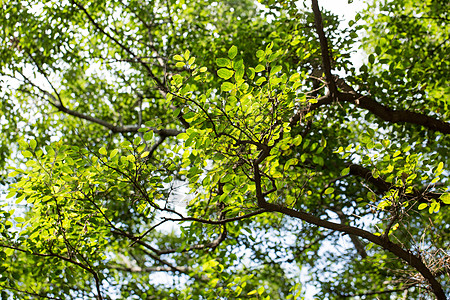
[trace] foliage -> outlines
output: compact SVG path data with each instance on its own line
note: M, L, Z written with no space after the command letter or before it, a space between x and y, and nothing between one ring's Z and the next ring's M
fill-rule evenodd
M3 82L0 162L10 170L1 177L8 190L0 210L0 282L2 299L300 299L313 284L320 299L409 297L446 299L449 288L449 178L450 116L449 112L447 3L438 1L420 2L405 0L375 2L342 29L338 17L320 9L316 0L298 5L293 1L222 1L66 1L9 1L2 3L1 72ZM357 71L349 59L360 35L368 61ZM300 274L308 274L310 283L300 280Z

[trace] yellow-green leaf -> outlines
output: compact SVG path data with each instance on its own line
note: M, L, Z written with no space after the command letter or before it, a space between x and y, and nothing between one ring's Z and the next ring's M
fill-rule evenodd
M222 91L226 92L232 90L234 88L234 84L233 84L229 82L224 82L223 84L222 82L221 89Z
M344 168L341 172L341 176L345 176L349 174L350 170L350 168Z
M334 192L334 188L331 187L327 188L324 192L324 194L330 194Z
M182 56L178 55L175 55L173 58L175 59L173 60L182 61L184 60Z
M233 45L229 50L228 53L228 55L230 59L234 59L237 53L237 47Z
M24 150L23 152L22 150L22 155L26 158L32 157L33 156L31 152L30 151Z
M441 195L439 199L445 204L450 204L450 193L446 193L446 194Z
M418 207L419 210L421 210L425 209L428 205L427 203L421 203Z
M222 68L217 71L218 76L226 80L232 77L234 73L234 71L224 68Z
M112 158L116 156L118 152L118 149L116 149L112 150L112 152L110 154L110 158Z
M435 174L439 175L440 174L442 170L444 165L443 162L439 162L439 163L435 171Z
M35 140L34 139L30 141L30 148L34 150L35 149L37 144Z

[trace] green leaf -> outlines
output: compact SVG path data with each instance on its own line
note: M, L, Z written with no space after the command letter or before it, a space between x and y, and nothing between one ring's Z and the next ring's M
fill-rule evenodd
M218 70L217 73L219 77L224 79L226 80L232 77L234 73L234 71L224 68L222 68Z
M300 134L298 135L294 138L293 143L295 146L299 146L302 142L302 138L303 139L301 135Z
M22 155L26 158L29 158L33 156L33 154L29 151L26 150L22 151Z
M350 168L344 168L341 172L340 176L341 174L341 176L345 176L349 174L350 172Z
M289 79L289 81L293 81L294 82L300 79L300 74L298 73L294 73Z
M443 162L439 162L439 163L434 173L438 176L439 175L440 175L444 165Z
M105 147L101 147L99 150L99 153L102 155L106 155L107 153L107 149L106 151Z
M378 55L382 54L381 53L381 47L377 45L375 48L375 53Z
M188 61L187 64L192 66L193 65L195 61L195 57L191 57Z
M265 67L263 65L259 64L258 64L255 69L255 72L260 72L265 70Z
M229 82L223 82L221 86L221 90L224 92L230 91L231 90L235 87L234 84L233 84Z
M110 158L112 158L116 156L119 150L117 149L113 149L110 154Z
M217 58L216 61L217 66L222 67L226 67L230 65L231 63L231 61L227 58Z
M184 59L187 61L188 60L190 55L190 51L188 50L187 49L183 55Z
M419 210L421 210L425 209L428 205L427 203L421 203L418 207Z
M173 60L182 61L184 60L182 56L178 55L175 55L173 58L175 59Z
M260 286L257 290L258 294L261 295L263 294L265 290L264 286Z
M153 131L149 131L145 133L143 137L146 142L147 140L147 142L152 140L154 136L154 135Z
M265 52L263 50L258 50L256 53L256 57L258 58L262 58L260 57L264 56Z
M268 80L264 77L261 77L257 80L256 80L255 84L259 86L260 85L264 82Z
M292 158L288 160L285 165L284 168L285 171L288 170L290 166L298 164L299 160L296 158Z
M335 189L332 187L328 187L324 192L325 195L333 193Z
M442 194L439 199L445 204L450 204L450 193L444 193L446 194Z
M33 151L35 149L37 144L35 140L34 139L29 141L31 142L29 143L30 145L30 147Z
M189 138L189 134L182 132L184 133L181 133L177 135L177 139L185 140Z
M281 71L282 70L282 66L275 66L271 68L270 72L270 76L272 76L277 73Z
M237 53L237 47L233 45L229 50L228 52L228 56L230 59L234 59Z

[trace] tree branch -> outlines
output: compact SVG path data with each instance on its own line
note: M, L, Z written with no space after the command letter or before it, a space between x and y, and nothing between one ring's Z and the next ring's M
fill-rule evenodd
M12 249L26 254L30 254L36 256L47 258L51 257L55 257L67 262L75 265L81 268L90 273L93 275L95 283L96 283L97 295L98 299L101 300L103 299L102 294L101 296L100 285L101 285L100 280L95 270L85 265L70 258L51 252L50 254L44 253L38 253L23 249L18 247L2 244L0 244L0 248L1 247Z
M201 219L199 218L189 217L178 219L168 218L164 218L165 220L182 222L189 221L197 222L201 223L214 225L215 224L223 224L244 219L260 214L267 212L265 209L260 209L253 212L241 216L219 220Z
M358 107L365 109L369 111L381 119L393 123L407 123L420 125L431 130L440 132L446 134L450 134L450 123L445 122L420 113L403 110L395 110L381 104L369 97L357 93L348 92L339 94L339 100L340 100L354 104Z
M326 80L327 80L327 85L331 94L331 98L336 99L338 95L336 84L333 77L331 73L332 68L331 65L331 57L329 51L327 39L324 32L321 12L320 11L317 0L312 0L312 9L313 9L316 32L318 34L320 43L321 50L323 71L324 71Z
M264 199L258 199L258 203L261 203L260 207L270 211L278 212L304 221L314 225L340 232L361 237L370 241L378 245L402 259L417 270L430 284L432 289L438 300L446 300L447 298L443 290L441 285L420 258L416 256L408 250L405 250L400 246L388 240L375 235L365 230L355 227L343 224L340 224L320 219L320 218L305 212L295 210L275 204L266 202Z
M70 1L75 5L85 14L88 19L94 26L97 30L106 36L110 39L123 50L134 58L135 58L139 57L133 53L134 52L119 41L114 37L108 33L101 27L99 23L97 23L89 13L84 7L84 6L73 0ZM157 85L161 91L167 91L163 84L153 73L147 64L143 63L139 61L141 64L146 70L148 74L157 84Z
M428 267L423 263L421 259L408 250L404 250L401 246L390 241L389 239L377 236L365 230L355 227L343 224L340 224L324 220L311 214L298 210L291 209L281 205L267 202L262 191L261 178L260 172L258 164L262 162L268 155L262 150L259 157L253 161L255 188L258 208L259 207L268 211L278 212L291 217L296 218L317 226L333 230L360 237L368 240L380 246L384 249L392 253L397 257L402 259L417 270L429 283L438 300L446 300L447 298L440 283L437 280Z
M340 92L338 98L339 101L347 102L353 104L359 108L367 110L379 118L390 123L406 123L420 125L430 130L440 132L444 134L450 134L450 123L442 121L432 117L419 113L406 110L395 110L379 103L371 97L354 92ZM333 103L333 97L329 94L325 95L325 96L318 98L318 102L309 106L308 108L301 110L291 117L290 122L290 126L295 126L300 121L302 116L323 106L328 105Z

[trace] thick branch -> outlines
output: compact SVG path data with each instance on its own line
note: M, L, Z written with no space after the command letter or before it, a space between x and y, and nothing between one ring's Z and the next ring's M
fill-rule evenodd
M340 101L344 101L355 105L360 108L366 109L379 118L390 123L406 123L420 125L428 129L446 134L450 134L450 123L439 120L435 118L420 113L403 110L395 110L379 103L371 97L362 95L355 92L340 92L338 97ZM329 94L319 98L317 103L313 104L305 110L301 110L291 117L290 122L290 126L295 126L300 120L302 116L308 112L313 111L323 106L328 105L333 103L333 97Z
M262 150L260 156L257 160L253 160L254 177L257 201L259 207L268 211L278 212L304 221L317 226L333 230L360 237L368 240L378 245L402 259L417 270L429 283L438 300L446 300L447 298L440 284L435 277L421 259L409 251L404 249L400 246L383 237L377 236L365 230L355 227L343 224L336 223L321 219L311 214L302 211L296 210L277 204L267 202L264 197L261 184L261 177L258 164L264 160L267 156Z
M324 32L321 12L320 11L317 0L312 0L312 9L313 9L316 31L319 37L320 44L321 50L323 71L324 71L327 82L328 87L330 91L332 99L335 99L338 94L336 84L333 77L331 73L331 57L329 51L327 39Z
M359 165L355 164L349 164L350 174L363 178L367 182L371 183L375 188L375 192L381 194L385 193L391 189L400 189L389 182L387 182L380 177L375 178L370 170ZM438 193L414 189L411 193L406 194L402 195L405 199L410 200L414 199L420 202L426 202L433 199L441 203L441 205L447 205L439 199L443 193Z
M381 104L369 97L354 93L340 93L339 100L345 101L354 104L358 107L366 109L381 119L393 123L407 123L420 125L426 128L446 134L450 134L450 123L445 122L420 113L403 110L395 110Z
M324 220L305 212L295 210L275 204L266 202L264 201L261 207L271 211L279 212L286 215L299 219L314 225L340 232L361 237L370 241L378 245L399 257L417 270L430 284L432 289L438 300L446 300L447 298L443 290L441 285L420 258L416 256L408 250L405 250L398 245L386 239L382 239L382 238L362 229L343 224L340 224Z
M219 220L202 219L200 218L189 217L178 219L168 218L164 218L165 220L183 222L188 221L192 221L201 223L214 225L217 224L223 224L244 219L263 213L268 212L264 209L260 209L253 212L241 216Z

